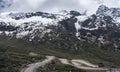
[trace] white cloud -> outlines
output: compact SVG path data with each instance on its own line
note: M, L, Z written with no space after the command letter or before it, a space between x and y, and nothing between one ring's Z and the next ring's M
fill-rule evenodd
M85 6L83 7L87 7L89 5L90 1L91 0L79 0L80 5Z
M104 2L102 3L109 7L119 7L120 9L120 0L100 0Z
M13 1L11 6L10 7L3 10L4 11L43 11L50 12L54 12L62 10L73 10L80 11L81 13L85 11L86 10L87 10L87 14L89 15L95 13L97 9L100 4L104 4L109 7L119 7L120 9L120 0L115 0L117 1L113 0L11 0ZM5 0L8 1L9 3L9 0Z
M29 6L36 9L43 4L46 0L26 0Z
M4 11L33 11L40 10L38 8L47 0L12 0L12 5L9 7L3 10ZM9 0L6 0L6 2L9 2Z
M95 13L99 5L97 1L93 0L79 0L80 6L83 10L87 10L87 14L89 15Z

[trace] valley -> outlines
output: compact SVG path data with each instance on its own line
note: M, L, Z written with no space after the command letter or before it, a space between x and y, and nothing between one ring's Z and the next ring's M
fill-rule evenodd
M107 70L111 69L115 70L120 68L120 21L119 23L120 15L120 8L108 8L108 7L104 5L100 5L97 10L95 14L88 16L83 13L78 12L73 10L69 11L64 10L58 13L50 13L38 11L39 12L12 12L0 13L0 72L104 72Z

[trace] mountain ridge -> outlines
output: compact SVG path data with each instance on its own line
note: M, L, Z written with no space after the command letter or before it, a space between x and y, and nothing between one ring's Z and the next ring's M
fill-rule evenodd
M14 36L17 38L26 39L24 40L33 41L37 41L38 43L43 41L48 41L52 42L56 41L58 42L57 45L59 48L63 44L64 47L69 48L77 49L78 48L77 44L73 44L72 40L73 41L81 41L86 41L90 42L97 43L98 46L108 48L110 47L114 49L119 49L120 31L120 23L115 20L114 13L112 14L113 11L119 11L119 10L112 8L109 9L109 8L103 5L101 5L98 9L96 13L90 16L86 16L76 11L68 11L70 12L64 11L64 13L62 14L53 14L41 12L37 12L19 13L8 13L6 17L5 16L4 14L0 16L0 30L1 34L4 33L9 36ZM109 11L111 11L111 16L110 14L109 16L110 12L107 16L106 12ZM58 40L59 38L64 40L62 42ZM116 14L116 17L119 18L119 14ZM74 45L71 47L70 47L71 45L70 44ZM66 41L70 41L71 42L66 42Z

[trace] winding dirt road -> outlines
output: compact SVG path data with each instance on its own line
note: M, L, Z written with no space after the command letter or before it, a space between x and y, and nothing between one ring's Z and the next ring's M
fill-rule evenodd
M65 64L73 66L80 69L91 70L109 70L106 68L99 68L98 65L95 65L87 61L79 59L74 59L70 60L61 58L57 58L54 56L46 56L46 59L44 61L31 64L27 65L29 66L25 68L20 71L21 72L36 72L36 68L37 69L40 67L45 65L49 63L53 60L57 59L58 60L63 64Z
M27 68L22 69L20 72L36 72L36 68L37 70L38 68L47 64L56 58L53 56L46 56L46 59L44 61L31 64L29 64Z

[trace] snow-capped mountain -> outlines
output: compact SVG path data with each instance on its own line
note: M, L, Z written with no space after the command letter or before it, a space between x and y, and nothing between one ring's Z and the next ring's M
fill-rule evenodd
M101 15L109 16L118 22L120 22L120 8L108 8L107 6L103 5L99 6L99 7L96 13L96 14Z
M100 5L96 13L96 14L105 15L112 16L110 17L115 18L120 17L120 8L109 8L106 6L105 5L101 5L101 7Z
M83 15L76 11L63 11L59 13L53 14L42 12L31 12L27 13L17 12L1 13L0 16L0 35L5 34L8 36L10 36L23 39L30 41L44 42L46 41L55 42L57 46L62 48L64 45L64 49L65 48L77 49L77 44L79 44L75 41L86 41L99 44L102 46L108 46L116 48L119 48L120 36L120 25L118 21L117 20L120 16L120 9L118 8L109 8L103 5L99 7L96 13L90 16ZM71 46L72 45L74 46Z
M34 34L33 36L33 34L38 31L43 34L40 35L44 35L44 31L46 34L46 32L50 32L51 31L50 29L46 29L46 27L48 27L52 25L57 26L58 24L58 22L63 21L61 20L67 19L73 16L73 15L75 16L79 16L80 14L79 12L71 11L69 12L65 11L67 12L63 11L65 12L62 11L61 13L57 14L52 14L40 12L23 13L13 12L15 13L9 12L11 13L7 12L9 13L1 13L0 17L1 33L4 31L6 34L11 35L15 33L16 33L16 37L19 38L21 38L29 34L30 35L31 33L33 39Z

